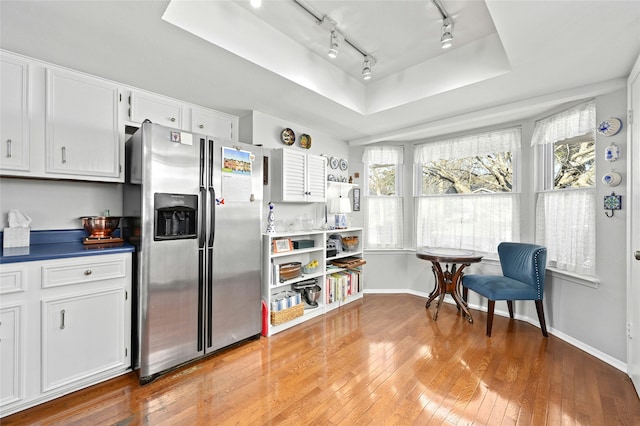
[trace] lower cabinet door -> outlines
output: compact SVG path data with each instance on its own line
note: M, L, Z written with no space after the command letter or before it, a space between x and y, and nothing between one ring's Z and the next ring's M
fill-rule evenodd
M18 401L23 398L22 384L24 377L23 359L25 358L22 352L22 306L13 306L0 309L0 378L0 407Z
M90 377L117 367L125 366L125 298L124 289L114 289L60 298L42 299L43 332L42 383L42 391L46 392Z

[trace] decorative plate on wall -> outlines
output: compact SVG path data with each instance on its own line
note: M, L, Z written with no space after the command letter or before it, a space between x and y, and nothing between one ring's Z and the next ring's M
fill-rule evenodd
M337 169L339 165L339 159L336 157L332 157L330 158L330 162L329 164L332 169Z
M310 136L307 134L303 134L299 136L301 137L300 138L299 142L301 147L308 149L311 147L312 140Z
M597 130L599 134L606 136L612 136L616 134L621 130L622 124L620 120L613 117L603 121L597 126Z
M348 164L347 160L343 159L341 159L339 163L339 166L342 171L346 171L348 168Z
M292 129L288 128L286 128L282 130L281 135L281 139L284 144L289 145L293 145L295 142L295 134Z

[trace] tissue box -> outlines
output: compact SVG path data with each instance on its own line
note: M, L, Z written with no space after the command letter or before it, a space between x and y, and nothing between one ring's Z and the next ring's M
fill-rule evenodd
M4 228L3 237L3 248L24 247L28 247L30 244L30 228L24 227L10 227L8 228Z

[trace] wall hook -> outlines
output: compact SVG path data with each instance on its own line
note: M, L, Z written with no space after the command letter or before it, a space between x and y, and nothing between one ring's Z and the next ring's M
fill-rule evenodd
M605 211L605 215L611 219L614 215L614 210L621 210L621 205L622 195L616 195L615 192L612 192L611 195L604 196L604 209L607 210L610 210L610 214L606 211Z

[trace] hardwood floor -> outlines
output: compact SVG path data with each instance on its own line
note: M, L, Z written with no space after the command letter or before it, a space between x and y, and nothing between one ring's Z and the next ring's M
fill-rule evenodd
M543 338L539 329L527 323L495 317L492 338L485 337L486 314L473 310L475 324L465 322L452 305L444 304L436 323L424 306L425 299L415 295L367 295L360 301L272 337L255 340L179 369L143 387L139 386L134 372L2 419L2 425L226 425L371 425L446 424L469 425L640 425L640 402L627 375L555 337Z

